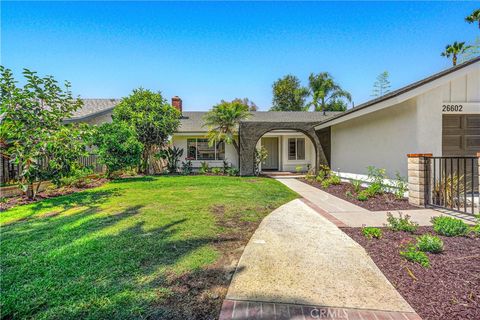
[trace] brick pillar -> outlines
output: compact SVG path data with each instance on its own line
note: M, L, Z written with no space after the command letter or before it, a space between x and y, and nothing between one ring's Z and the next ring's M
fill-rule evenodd
M408 160L408 187L409 203L416 206L425 206L426 202L426 196L427 180L430 175L426 171L430 169L426 164L426 158L431 157L433 154L407 154Z

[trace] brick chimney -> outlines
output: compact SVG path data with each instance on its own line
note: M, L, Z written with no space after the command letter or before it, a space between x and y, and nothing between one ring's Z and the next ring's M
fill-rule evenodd
M176 96L172 97L172 106L174 107L182 113L182 99L180 97Z

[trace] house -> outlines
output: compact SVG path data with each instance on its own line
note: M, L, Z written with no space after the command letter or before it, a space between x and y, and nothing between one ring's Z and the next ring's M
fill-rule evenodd
M253 175L255 149L262 145L268 150L268 158L262 165L262 170L296 171L297 167L302 169L317 168L321 164L327 164L342 176L364 178L368 166L384 167L391 177L397 172L403 176L407 175L407 153L431 153L435 156L473 156L480 151L480 57L433 75L341 113L297 112L252 112L252 116L239 124L239 156L232 146L220 142L210 148L205 138L206 129L203 125L203 112L183 111L181 98L172 98L172 105L182 111L181 125L172 138L174 145L185 150L182 162L189 158L197 168L201 161L206 161L212 166L221 166L224 160L239 168L241 175ZM112 99L85 99L85 106L71 121L82 121L95 124L111 120L111 113L118 100Z

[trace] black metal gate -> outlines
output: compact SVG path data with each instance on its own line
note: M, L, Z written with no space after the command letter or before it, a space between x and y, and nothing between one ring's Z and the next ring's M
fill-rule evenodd
M426 202L427 206L442 208L461 212L472 215L479 213L479 184L478 157L462 157L446 156L444 157L430 157L426 158L426 179L427 183L425 192Z

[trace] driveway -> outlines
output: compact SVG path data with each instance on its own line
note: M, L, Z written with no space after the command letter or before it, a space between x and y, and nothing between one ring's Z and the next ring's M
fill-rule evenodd
M280 312L288 319L312 316L311 311L313 307L331 310L342 310L328 319L354 319L353 313L369 312L387 315L387 319L396 319L392 316L405 314L408 319L419 319L410 306L400 295L375 265L363 248L345 234L332 223L298 199L290 202L277 209L264 219L248 243L240 260L228 291L221 316L222 319L267 318L271 313ZM348 312L352 313L351 317L344 317Z

